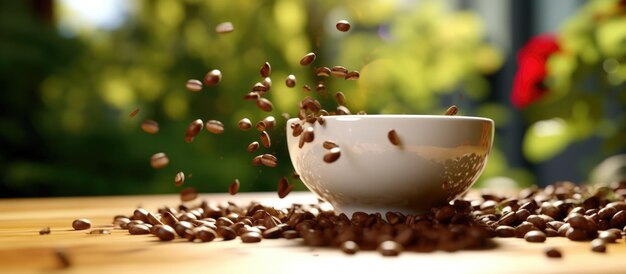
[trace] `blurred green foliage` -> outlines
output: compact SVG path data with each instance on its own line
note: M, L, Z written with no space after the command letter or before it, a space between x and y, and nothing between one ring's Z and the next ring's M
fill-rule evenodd
M351 0L339 3L332 1L196 1L133 1L134 8L123 26L115 30L81 29L75 38L62 38L52 26L43 24L19 4L3 4L0 27L13 43L1 42L10 51L0 50L4 104L0 135L4 147L0 160L3 195L75 195L169 193L177 191L172 179L179 170L194 176L184 183L204 192L224 192L235 177L241 181L241 191L274 191L279 177L291 175L292 169L285 144L283 111L295 117L302 85L316 86L318 80L313 73L315 67L340 65L362 72L360 81L326 80L327 93L343 91L353 112L364 109L369 113L409 113L432 114L443 113L450 103L460 105L460 114L485 116L495 119L497 124L506 123L507 109L497 104L474 105L485 100L490 88L484 76L499 70L503 59L498 49L486 43L485 29L477 15L469 11L457 11L439 2L409 3L405 1ZM245 146L259 137L255 130L244 132L237 129L237 121L246 116L255 123L267 115L242 98L260 78L259 69L265 61L271 62L273 85L267 97L275 103L272 114L280 123L270 132L274 145L266 152L276 153L279 159L278 168L253 167ZM204 131L190 144L184 143L184 133L188 124L197 118L221 120L227 129L217 136ZM186 92L184 85L189 78L201 79L210 69L220 69L224 75L221 83L197 93ZM497 145L485 173L487 177L500 174L508 168ZM170 158L170 166L160 170L151 170L148 159L156 152L166 152ZM159 121L161 130L156 136L141 132L140 125L146 118ZM312 67L301 67L297 61L311 50L319 55ZM230 20L236 28L233 33L219 34L214 31L215 25ZM335 21L347 18L353 25L349 33L340 33L334 29ZM288 74L295 74L299 81L295 89L288 89L283 83ZM320 95L323 105L330 110L336 106L331 96ZM137 107L141 110L135 118L127 115ZM58 16L68 16L61 8ZM296 190L305 188L296 182Z

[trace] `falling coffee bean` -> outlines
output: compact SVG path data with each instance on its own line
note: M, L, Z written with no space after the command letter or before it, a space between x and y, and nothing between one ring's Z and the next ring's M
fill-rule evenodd
M304 85L302 88L303 92L310 92L311 90L311 89L308 85Z
M273 108L273 106L272 102L265 98L259 98L256 102L257 107L262 110L266 112L271 112Z
M223 22L219 24L218 24L215 29L216 32L221 34L225 33L229 33L233 31L234 31L234 27L232 23L230 22Z
M39 235L47 235L51 233L50 228L51 227L46 227L42 228L39 232Z
M329 77L331 74L331 69L327 67L320 67L316 69L316 75L319 77Z
M446 112L445 115L453 116L457 114L458 112L458 107L455 105L453 105L449 107Z
M257 150L259 147L260 146L258 142L257 141L253 141L255 142L250 143L247 148L247 150L250 154L251 153Z
M161 152L154 154L151 158L151 166L156 169L160 169L165 167L169 164L169 160L166 154Z
M187 187L182 190L181 189L180 196L181 201L186 202L191 201L196 199L198 195L198 193L195 188L191 187Z
M89 220L85 219L77 219L73 221L72 226L75 230L85 230L90 228L91 227L91 223Z
M330 151L326 153L323 157L323 159L326 163L330 163L334 162L340 158L341 152L341 151L339 147L335 147L331 149L330 150Z
M205 75L205 76L203 80L204 84L209 87L217 84L221 81L222 75L220 70L215 69L210 71Z
M332 76L341 78L345 78L348 72L348 71L345 67L341 66L335 66L331 68L331 74Z
M265 62L262 67L261 66L260 73L261 77L269 77L271 73L271 67L269 63L270 62Z
M155 134L159 132L159 125L156 121L150 120L145 120L141 125L141 129L145 132L151 134Z
M130 112L130 114L128 114L128 117L132 118L138 115L136 114L139 114L139 108L136 108L136 109Z
M336 28L338 31L345 32L349 31L351 26L350 23L346 20L341 20L336 23Z
M289 88L293 88L297 83L295 75L289 74L285 81L285 85Z
M187 81L185 86L187 90L188 90L192 92L197 92L201 91L203 87L202 82L196 79L191 79Z
M210 120L208 121L207 121L205 126L207 130L208 131L215 134L220 134L224 132L224 126L222 122L215 120Z
M278 161L276 157L274 155L268 154L263 154L260 159L261 163L262 164L269 167L276 167L278 163L277 161Z
M186 131L185 140L188 143L192 142L193 140L202 129L203 127L203 121L200 119L196 119L190 123Z
M396 146L400 146L401 144L401 142L399 137L396 131L392 129L388 133L388 138L391 143Z
M252 125L251 121L247 118L243 118L238 122L238 126L240 130L245 131L249 130L252 126Z
M179 187L182 186L185 180L185 176L184 172L181 171L176 174L174 179L175 185L175 186Z
M260 138L261 142L265 148L270 148L271 146L271 140L268 133L266 131L262 131L260 135Z
M302 134L303 141L309 143L314 141L315 136L314 132L314 128L312 127L307 127Z
M360 77L360 73L357 71L352 71L348 73L347 73L345 77L346 80L358 80Z
M303 66L306 66L312 63L316 58L316 57L315 53L311 52L302 57L302 58L299 63Z
M338 92L335 94L335 98L338 104L341 105L345 106L346 105L346 101L345 96L342 92Z
M235 179L229 186L229 193L230 195L234 195L238 193L240 185L240 183L238 179Z
M279 181L278 186L278 195L280 199L281 199L287 196L291 191L293 187L293 185L289 184L289 183L286 177L282 177Z
M338 146L335 142L328 140L323 142L323 146L325 149L329 149L329 150L333 148L338 147Z

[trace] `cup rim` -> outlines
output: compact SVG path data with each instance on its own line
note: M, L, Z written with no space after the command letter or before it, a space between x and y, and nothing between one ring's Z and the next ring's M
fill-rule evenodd
M432 115L410 114L369 114L365 115L342 115L322 116L327 120L350 121L360 120L365 119L405 119L428 120L456 120L477 121L481 121L488 122L494 124L494 122L492 119L484 117L455 115ZM300 119L296 117L288 120L288 122L299 120Z

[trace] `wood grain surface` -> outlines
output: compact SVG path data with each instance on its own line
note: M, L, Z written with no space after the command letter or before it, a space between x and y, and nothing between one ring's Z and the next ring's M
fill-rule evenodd
M579 273L626 273L626 245L623 240L608 246L606 254L592 253L590 242L572 242L563 238L550 238L544 243L528 243L521 239L494 239L494 247L484 250L449 252L417 253L406 252L397 257L383 257L374 251L363 251L353 255L347 255L335 248L313 248L302 245L301 240L264 240L259 243L245 244L238 239L231 241L217 241L206 243L191 243L181 239L170 242L160 242L154 237L149 235L131 236L124 230L111 230L112 235L91 235L84 231L74 231L70 225L75 218L86 218L92 220L92 228L112 228L112 217L117 214L131 214L136 207L141 206L152 211L163 205L179 205L178 195L159 196L92 197L76 198L15 199L0 200L0 273L347 273ZM293 202L312 203L317 199L309 193L293 193L283 200L278 199L275 193L241 193L234 196L221 194L201 195L200 199L217 202L231 200L245 205L254 200L277 207L284 207ZM548 247L557 247L563 252L563 259L552 259L545 256L543 250ZM62 249L71 263L69 267L63 267L55 252ZM52 234L39 236L39 230L49 225Z

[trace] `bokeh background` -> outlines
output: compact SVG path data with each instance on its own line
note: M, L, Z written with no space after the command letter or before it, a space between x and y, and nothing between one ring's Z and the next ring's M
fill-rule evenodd
M293 173L284 142L284 112L294 117L298 101L303 98L302 85L316 86L315 67L340 65L362 72L359 81L326 80L328 93L343 91L353 112L440 114L451 104L457 104L462 115L477 115L495 119L497 127L494 149L478 187L500 187L542 185L565 179L580 183L605 183L625 177L626 135L626 1L506 1L472 0L462 1L312 0L222 1L25 0L0 2L0 197L142 194L178 192L173 182L178 170L194 176L184 183L203 192L226 192L231 181L238 177L242 191L274 191L279 178ZM259 69L264 62L271 62L273 86L268 96L274 103L273 115L280 123L271 133L279 163L277 168L253 167L245 146L259 136L255 130L244 132L237 129L237 121L246 116L255 123L267 115L242 98L260 78ZM184 132L191 120L221 120L227 128L223 135L214 135L204 131L190 144L184 143ZM221 84L193 94L185 89L187 79L201 79L210 69L220 69L224 75ZM150 156L158 151L169 154L170 166L156 171L149 166ZM154 136L140 130L140 125L146 118L159 121L161 131ZM301 67L297 61L311 50L318 55L313 67ZM235 32L223 34L215 33L216 24L232 21ZM348 19L353 26L347 34L336 31L335 23L341 19ZM298 76L298 85L292 90L282 84L289 73ZM328 109L336 106L332 99L320 97ZM298 190L306 189L299 180L290 179ZM141 109L136 117L128 117L135 108Z

